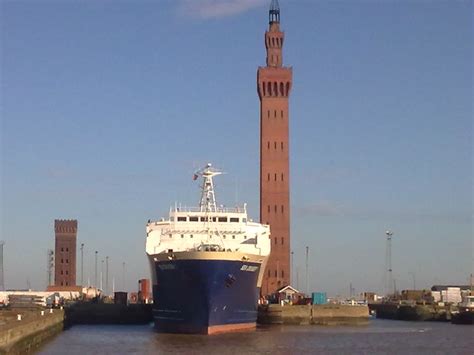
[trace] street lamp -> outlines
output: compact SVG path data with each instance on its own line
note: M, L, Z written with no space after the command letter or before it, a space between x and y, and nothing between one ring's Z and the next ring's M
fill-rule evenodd
M81 253L81 287L85 286L84 285L83 278L83 255L84 243L81 243L81 249L80 247Z

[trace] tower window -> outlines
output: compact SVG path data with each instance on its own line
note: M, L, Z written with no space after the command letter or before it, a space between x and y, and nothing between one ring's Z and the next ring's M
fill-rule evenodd
M268 173L267 180L270 181L270 173Z
M270 205L268 205L268 213L270 213Z
M281 177L281 181L284 181L284 175L282 172Z
M290 83L288 81L286 84L286 96L288 96L289 92Z
M68 248L66 248L66 252L68 252Z
M64 261L65 260L61 259L61 263L64 263Z
M274 96L278 96L278 87L277 82L274 82L273 87L273 94Z
M283 150L284 145L282 141L281 144L281 150Z
M272 87L271 82L268 82L267 85L267 92L269 96L272 96L271 87ZM270 111L268 111L268 115L270 115L270 113L269 113Z
M267 112L267 116L269 119L270 115L270 110L268 110Z
M274 181L277 181L277 175L275 172L274 177Z
M270 149L270 141L268 141L267 144L267 149Z
M274 240L276 246L277 243L277 238L275 236Z
M277 142L274 142L274 149L277 149Z
M266 82L262 82L263 95L266 96Z
M63 250L65 249L61 248L61 252L65 251Z
M284 213L284 205L281 205L281 213Z
M63 274L63 270L62 269L60 273L61 273L62 276Z
M68 286L68 282L66 282L65 285Z
M276 214L277 210L277 205L274 205L274 211Z
M68 271L64 272L67 274L65 275L68 275Z
M280 95L283 96L284 96L284 85L282 81L280 84Z
M277 116L277 113L275 109L274 111L274 118L278 117Z
M283 110L281 110L281 118L283 118Z
M281 237L281 245L285 244L284 243L284 239L285 238Z

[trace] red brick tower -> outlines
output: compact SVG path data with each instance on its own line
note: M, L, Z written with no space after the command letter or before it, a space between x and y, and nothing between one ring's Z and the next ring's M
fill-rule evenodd
M76 286L76 249L77 227L77 220L55 220L55 286Z
M260 103L260 223L269 224L271 229L272 248L262 287L262 294L267 295L290 283L290 212L289 189L289 115L288 102L292 81L292 68L282 67L282 50L284 39L284 33L280 31L280 11L277 0L273 0L270 7L269 16L269 29L265 34L265 43L267 54L266 61L267 67L258 67L257 80Z

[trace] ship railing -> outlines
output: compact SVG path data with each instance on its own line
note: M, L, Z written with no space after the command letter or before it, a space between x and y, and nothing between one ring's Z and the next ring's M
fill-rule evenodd
M215 211L202 211L200 207L194 207L181 206L177 207L171 207L170 209L170 213L225 213L243 213L243 214L247 213L246 206L227 207L223 206L218 206Z

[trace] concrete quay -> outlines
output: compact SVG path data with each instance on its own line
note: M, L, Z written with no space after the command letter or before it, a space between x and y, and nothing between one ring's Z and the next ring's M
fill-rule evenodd
M388 302L386 303L377 303L369 304L370 310L375 312L377 318L398 320L415 321L451 321L452 315L458 308L457 306L447 305L442 306L434 304L420 304L397 302Z
M257 323L262 324L304 325L363 325L368 324L369 318L369 310L367 306L359 305L344 305L336 304L314 305L286 305L282 306L277 304L272 304L268 305L263 305L259 306Z
M54 336L63 330L64 310L54 309L52 313L47 309L36 309L32 310L22 309L16 310L0 310L0 354L21 354L32 351L38 347L46 340ZM18 315L21 315L21 320L18 320Z
M76 303L66 308L65 323L67 327L76 324L145 324L149 323L153 320L152 315L152 304L132 304L128 305L101 303Z

